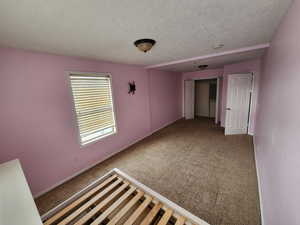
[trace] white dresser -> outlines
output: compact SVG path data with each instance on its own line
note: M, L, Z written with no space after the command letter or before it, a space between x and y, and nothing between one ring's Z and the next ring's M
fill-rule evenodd
M0 225L42 225L42 222L28 185L20 164L19 160L15 160L0 164Z

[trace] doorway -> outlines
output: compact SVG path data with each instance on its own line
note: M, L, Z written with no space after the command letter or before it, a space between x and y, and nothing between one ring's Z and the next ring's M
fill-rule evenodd
M205 115L205 117L210 118L215 118L214 123L218 124L220 120L220 101L220 93L221 78L217 76L213 77L196 79L192 79L184 80L183 87L184 87L183 96L184 96L183 101L183 106L184 106L183 110L185 119L194 119L197 114L199 113L199 109L197 108L199 104L196 104L196 101L198 102L198 99L196 100L196 95L198 95L198 91L199 87L197 89L196 87L196 83L201 82L208 82L209 85L207 87L205 92L206 92L207 99L206 97L207 103L208 114Z
M196 118L201 118L203 117L212 119L216 117L217 105L217 79L208 79L206 80L196 80L195 83L195 104L194 102L195 108L194 106L195 114Z

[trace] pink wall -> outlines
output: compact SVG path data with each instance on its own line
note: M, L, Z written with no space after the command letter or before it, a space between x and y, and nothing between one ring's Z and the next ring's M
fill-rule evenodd
M162 119L157 112L158 105L152 101L161 97L160 104L168 105L170 101L176 102L181 100L173 92L180 92L180 82L177 78L177 74L174 74L174 79L170 79L168 85L163 85L160 78L153 71L149 78L148 72L140 67L102 62L69 57L59 56L5 48L0 48L0 101L1 105L0 118L0 134L1 140L0 163L15 158L19 158L22 164L33 194L40 193L77 172L119 151L137 140L149 135L152 131L151 127L156 128L161 126L180 117L181 112L180 107L174 105L171 110L165 112ZM84 148L79 147L76 125L73 119L73 108L68 79L64 71L103 72L108 72L112 74L113 92L118 130L117 134L103 139ZM127 82L135 79L137 86L136 94L132 96L127 94L128 89ZM171 73L167 76L171 78Z
M260 178L260 182L262 202L262 214L265 225L300 225L300 151L300 121L299 117L300 113L299 95L300 85L300 47L299 43L300 35L300 1L294 1L294 2L275 35L272 41L271 46L263 61L263 68L261 77L255 138L255 145L258 173Z
M191 79L195 80L200 79L208 79L212 78L221 77L223 76L223 69L208 69L210 70L191 72L183 73L182 78L182 90L184 86L184 80L187 80ZM220 121L222 110L222 93L223 85L223 81L221 78L220 82L219 99L218 111L219 119Z
M181 73L167 72L160 71L156 70L149 70L150 89L151 117L151 126L152 130L156 130L175 120L176 120L182 116L182 102L181 97L182 99L181 90Z
M227 89L228 75L232 74L241 73L254 73L254 83L252 97L252 103L251 107L249 120L250 120L249 128L249 132L250 134L254 134L255 123L256 109L257 97L259 85L260 74L261 64L261 60L259 59L255 59L257 60L252 60L234 64L224 66L223 82L222 103L222 111L221 122L221 126L225 127L226 108L227 94Z

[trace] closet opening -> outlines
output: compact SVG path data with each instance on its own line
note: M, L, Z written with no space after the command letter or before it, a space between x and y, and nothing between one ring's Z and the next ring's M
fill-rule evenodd
M194 101L195 99L194 105L195 103L194 111L196 120L197 119L210 119L215 120L215 119L217 112L217 104L218 106L217 97L217 79L207 79L203 80L195 80L195 96Z

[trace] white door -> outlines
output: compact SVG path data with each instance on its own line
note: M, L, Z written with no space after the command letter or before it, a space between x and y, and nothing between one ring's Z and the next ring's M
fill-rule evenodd
M184 84L184 108L185 112L184 114L186 119L194 119L194 110L195 92L195 81L193 80L186 80Z
M248 125L249 111L251 94L252 86L252 74L235 74L233 75L229 75L228 78L227 101L226 108L225 131L225 135L236 134L247 134L248 130Z

